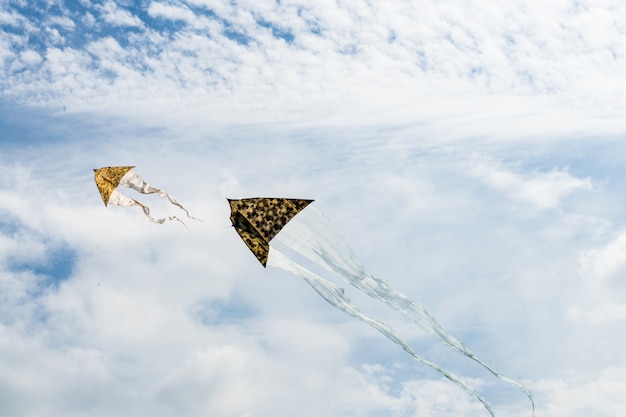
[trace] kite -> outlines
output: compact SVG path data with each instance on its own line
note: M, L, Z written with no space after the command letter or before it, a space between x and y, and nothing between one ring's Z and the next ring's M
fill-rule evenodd
M334 230L322 212L311 204L314 200L276 198L248 198L239 200L228 199L231 210L231 223L246 245L264 267L268 265L286 270L299 276L330 304L341 311L367 324L398 345L414 359L430 367L477 399L493 417L495 413L487 401L471 386L461 378L420 356L386 323L366 316L346 297L344 288L333 283L304 267L296 256L290 256L285 253L300 255L375 299L398 311L408 319L442 343L475 361L499 379L520 388L530 400L534 417L535 404L531 392L522 384L495 371L472 353L463 343L445 330L428 311L424 305L392 288L388 282L372 275L361 265L341 235Z
M133 171L134 166L119 166L115 167L105 167L98 169L94 169L95 182L106 207L110 204L122 206L139 206L151 222L161 224L168 220L176 220L184 224L182 220L176 216L172 216L156 219L151 216L149 207L121 193L117 188L120 186L128 187L142 194L152 194L157 193L160 197L164 197L168 199L170 203L178 207L186 213L187 217L196 220L200 220L190 216L188 211L179 203L163 190L153 187L140 176Z

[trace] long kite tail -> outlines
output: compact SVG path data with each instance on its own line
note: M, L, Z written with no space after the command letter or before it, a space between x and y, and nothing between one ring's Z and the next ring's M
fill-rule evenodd
M472 387L456 375L442 368L438 365L423 358L413 351L409 345L401 339L399 335L386 323L365 316L357 307L350 303L349 299L344 295L344 289L326 280L293 261L275 248L272 248L268 261L268 265L280 268L296 274L302 278L319 294L330 304L341 311L367 324L378 331L390 340L397 344L413 358L435 370L446 378L477 399L482 404L492 417L495 417L494 412L488 402Z
M304 210L275 237L288 247L298 252L320 266L330 271L371 297L381 301L390 307L398 311L418 326L429 333L442 343L458 351L482 366L496 377L521 389L529 399L532 405L533 417L535 407L534 400L530 391L522 384L495 371L472 353L463 343L445 330L429 312L423 304L392 288L386 281L367 273L341 235L335 231L321 211L313 205Z
M159 194L159 196L167 198L170 203L178 207L185 212L188 218L199 221L203 221L202 220L191 216L186 208L183 207L179 202L174 199L167 193L161 189L152 186L134 171L130 169L120 181L119 185L133 189L138 192L144 194Z
M387 282L366 272L362 266L353 267L342 265L336 254L330 253L323 248L317 247L316 251L327 267L337 275L347 280L351 284L373 298L381 301L390 307L398 311L421 328L428 332L441 342L464 355L479 364L501 381L505 382L517 387L523 391L531 402L533 417L535 410L535 403L531 392L521 383L497 372L480 359L459 340L444 329L428 311L423 304L403 294L389 286Z
M169 220L175 220L181 223L186 226L184 222L179 218L175 216L170 216L162 218L156 219L153 217L151 215L149 207L123 194L116 189L111 193L108 203L110 204L122 206L136 206L140 207L146 216L152 223L156 223L161 224Z

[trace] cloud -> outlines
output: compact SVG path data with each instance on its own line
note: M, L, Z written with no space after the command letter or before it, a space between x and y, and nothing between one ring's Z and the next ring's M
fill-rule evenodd
M30 66L34 66L42 62L42 57L36 52L32 50L26 50L28 51L23 51L20 55L21 61Z
M137 112L147 93L157 85L160 99L175 102L183 95L189 102L204 103L203 114L215 114L214 106L226 108L214 120L222 120L242 103L258 103L261 110L247 109L248 116L260 120L284 118L302 121L317 113L326 123L339 113L350 123L363 123L405 110L414 116L414 123L433 122L432 110L446 105L447 122L485 119L499 111L525 123L511 126L506 135L520 134L521 125L528 136L538 123L564 133L615 132L617 119L626 112L621 76L626 64L620 51L623 35L618 17L624 5L612 0L597 8L573 8L553 1L538 9L529 9L517 1L494 8L478 3L461 8L454 4L427 4L419 8L393 1L380 5L329 3L324 6L308 2L286 3L177 1L150 3L147 11L151 21L141 22L137 11L108 2L97 8L82 8L66 13L42 6L50 18L65 23L46 29L45 22L7 4L2 6L5 21L28 23L31 36L43 39L41 57L55 49L74 58L76 53L86 54L71 71L72 85L49 75L48 61L26 77L5 66L2 87L7 95L29 103L65 104L72 107L110 111L127 107ZM87 52L89 44L113 35L133 59L133 65L138 71L132 83L100 84L96 80L103 75ZM494 134L487 120L483 125L473 125L477 134ZM7 32L3 34L12 51L23 48ZM93 15L99 7L104 23L95 30ZM110 25L132 29L131 33L112 32ZM595 120L589 132L580 132L582 125ZM592 22L602 22L602 31L591 30ZM173 104L162 101L164 115ZM118 65L129 65L121 56ZM488 106L477 104L480 100L492 103Z
M539 209L551 209L558 208L566 197L578 190L592 190L592 185L589 178L583 179L572 176L567 170L554 169L547 172L535 172L528 174L519 174L508 170L500 164L492 161L479 158L471 167L471 173L490 186L506 194L512 199L528 203Z
M0 24L15 27L17 26L25 20L22 15L14 11L7 11L3 9L0 9Z
M195 14L192 11L185 7L178 7L166 4L160 2L152 1L148 9L148 13L153 17L158 17L167 19L172 20L181 20L187 22L193 22L196 18Z
M626 232L623 231L604 247L589 250L582 253L580 261L583 273L590 281L594 281L600 284L609 284L611 279L616 278L623 270L626 265Z
M51 16L47 22L48 24L53 25L59 26L66 30L71 30L75 28L76 26L73 20L66 16Z
M13 61L10 68L14 71L22 71L30 69L32 70L44 60L36 51L30 50L26 50L21 52L19 58Z
M600 326L604 327L614 325L617 323L626 321L626 304L609 301L608 296L601 301L597 300L594 304L582 306L578 304L572 305L568 310L568 315L573 321L582 322L596 326Z
M541 393L542 397L546 398L546 404L545 411L548 415L558 417L582 417L591 415L599 417L608 417L620 412L623 406L623 389L622 382L626 375L626 371L619 367L611 367L597 371L594 377L584 380L574 377L567 380L546 380L538 383L537 388Z
M143 27L143 22L139 18L127 10L119 7L113 1L109 1L98 7L102 14L102 16L107 23L117 26L132 27Z
M605 327L617 322L622 322L626 320L626 303L622 300L626 292L626 281L623 276L626 271L626 232L623 231L603 246L597 248L582 250L579 257L579 264L585 290L583 295L568 310L569 317L578 322L590 323L591 325Z

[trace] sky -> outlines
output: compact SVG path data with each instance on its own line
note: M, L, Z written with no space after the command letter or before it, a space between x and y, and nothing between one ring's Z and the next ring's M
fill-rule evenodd
M231 417L487 417L481 404L366 325L331 307L297 276L275 268L263 269L230 225L227 198L280 197L313 199L368 270L426 306L440 323L495 370L524 383L534 394L537 417L614 417L626 409L626 192L626 5L620 0L471 1L251 0L166 0L114 1L0 0L0 416L156 417L177 415ZM530 404L524 394L440 343L385 306L347 287L346 294L366 314L391 324L418 354L465 378L490 402L497 416L531 417ZM199 222L152 224L137 207L104 206L93 180L93 168L133 164L137 173L181 202ZM155 216L183 214L161 198L125 192L150 206Z

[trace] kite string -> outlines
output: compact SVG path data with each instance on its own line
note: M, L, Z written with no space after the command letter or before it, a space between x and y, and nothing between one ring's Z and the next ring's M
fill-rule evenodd
M367 324L378 331L390 340L398 345L414 359L430 367L474 397L485 407L492 417L496 417L491 407L481 395L472 387L456 375L442 368L438 365L423 358L412 350L410 346L400 338L400 337L390 326L383 322L368 317L361 312L357 307L350 303L349 299L345 295L345 289L326 280L298 264L294 262L285 255L273 247L269 254L268 265L282 269L294 273L302 278L321 296L330 304L341 311Z

